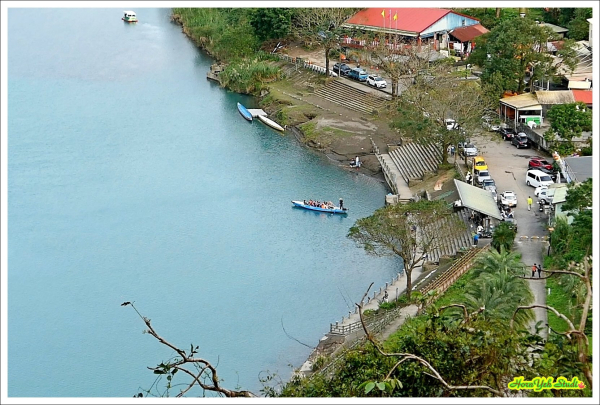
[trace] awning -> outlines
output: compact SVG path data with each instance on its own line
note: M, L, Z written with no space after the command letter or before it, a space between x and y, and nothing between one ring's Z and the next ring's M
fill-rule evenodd
M500 220L502 219L498 206L492 195L492 191L485 190L471 185L465 182L454 179L455 185L457 189L461 202L463 206L488 216Z

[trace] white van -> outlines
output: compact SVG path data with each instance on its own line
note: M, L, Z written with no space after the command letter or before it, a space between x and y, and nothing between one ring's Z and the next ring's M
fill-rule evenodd
M548 186L553 183L551 176L539 170L528 170L526 174L526 184L529 186L536 187L545 185Z

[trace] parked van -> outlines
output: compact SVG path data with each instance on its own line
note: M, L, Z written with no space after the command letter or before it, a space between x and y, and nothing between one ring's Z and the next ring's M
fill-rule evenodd
M367 72L360 68L354 68L348 73L348 77L352 79L357 80L361 82L365 82L367 80L368 76Z
M526 174L526 184L529 186L536 187L545 185L548 186L554 183L553 182L551 176L539 170L528 170Z

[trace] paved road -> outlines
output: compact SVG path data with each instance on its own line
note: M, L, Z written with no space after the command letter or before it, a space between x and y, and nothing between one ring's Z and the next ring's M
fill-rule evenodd
M518 205L514 211L518 227L517 237L515 242L516 250L522 254L522 261L528 268L525 276L532 276L528 269L535 263L541 263L549 245L542 239L531 239L531 237L542 237L548 235L547 227L547 215L538 211L537 200L533 194L534 188L526 185L525 179L529 158L533 156L538 156L542 153L534 149L518 149L507 141L503 141L498 133L487 132L483 135L473 137L472 140L475 144L488 165L490 173L496 183L498 195L507 190L514 191L517 196ZM546 304L546 286L545 280L528 280L530 287L535 298L535 304ZM535 312L537 321L542 321L542 326L547 324L547 314L545 310L537 308ZM532 209L528 212L527 203L527 196L531 196L534 201ZM543 337L547 337L547 329L541 332Z

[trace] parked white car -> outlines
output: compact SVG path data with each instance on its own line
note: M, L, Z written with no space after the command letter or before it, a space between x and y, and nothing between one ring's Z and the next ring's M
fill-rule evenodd
M502 206L507 207L516 207L517 205L517 198L516 194L512 191L506 191L500 195L500 199Z
M379 88L383 88L387 87L387 83L386 80L379 76L371 75L369 75L367 79L367 84L374 87Z
M475 145L469 143L465 145L464 146L462 150L461 149L462 154L466 156L467 157L477 156L478 155L478 151Z
M540 193L541 192L548 189L548 186L544 185L536 187L536 188L533 195L537 197Z

